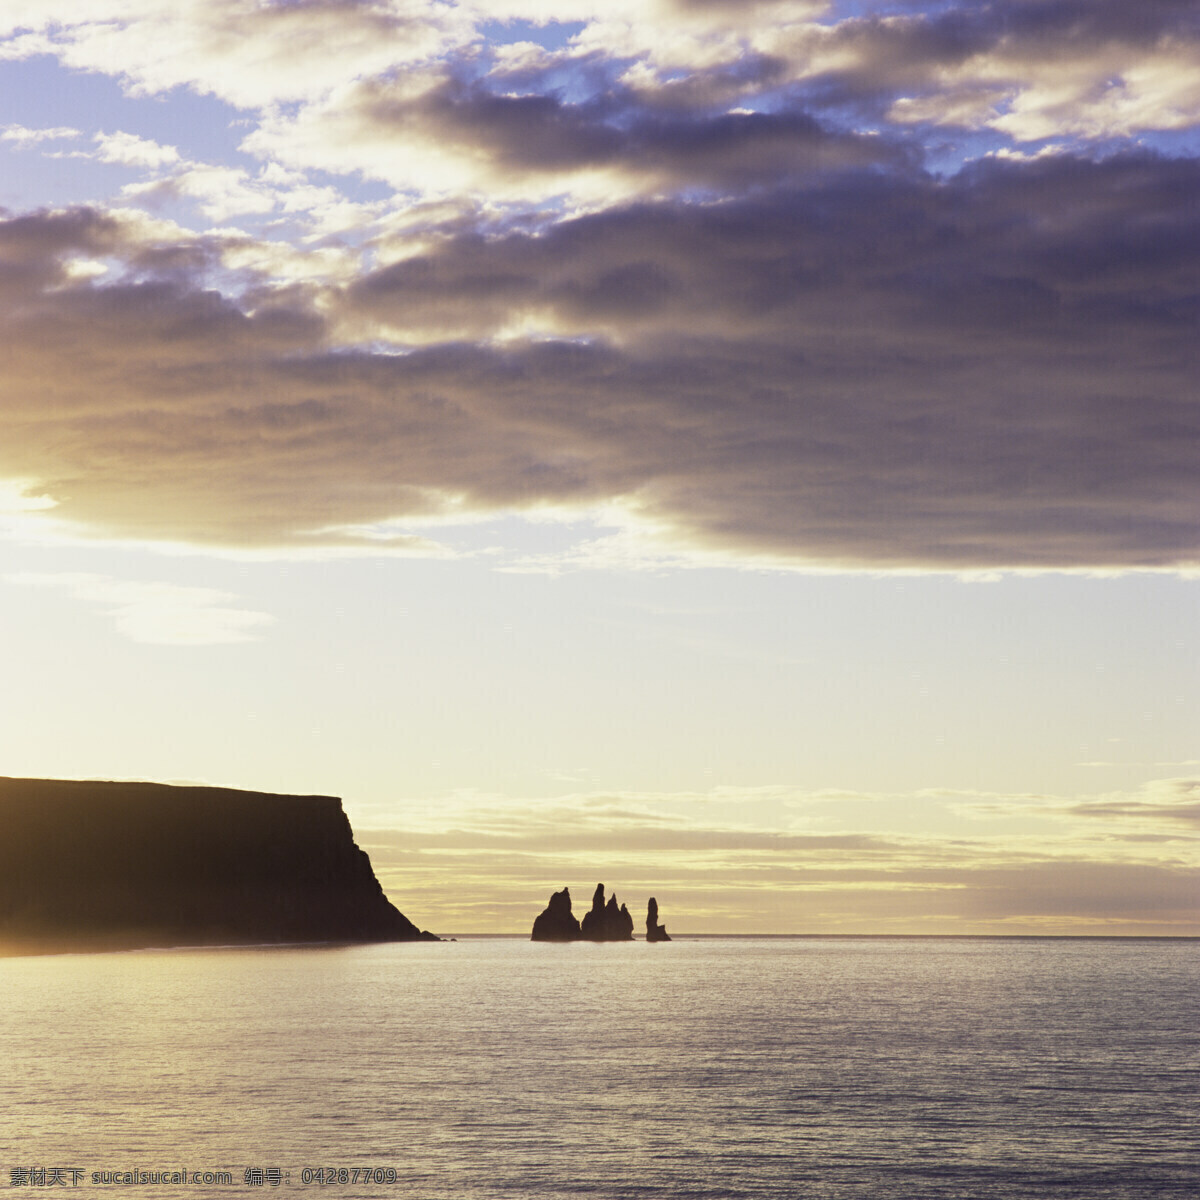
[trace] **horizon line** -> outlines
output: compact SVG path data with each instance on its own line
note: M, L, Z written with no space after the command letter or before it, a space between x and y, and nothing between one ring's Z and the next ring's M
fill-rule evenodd
M671 935L671 941L733 939L819 940L1043 940L1200 941L1200 934L1061 934L1027 933L1015 934L915 933L684 933ZM526 933L449 932L437 935L441 939L458 938L534 940ZM592 943L590 939L580 938L554 944ZM629 940L646 941L642 937ZM593 944L610 944L606 942L597 942ZM620 941L611 944L626 944Z

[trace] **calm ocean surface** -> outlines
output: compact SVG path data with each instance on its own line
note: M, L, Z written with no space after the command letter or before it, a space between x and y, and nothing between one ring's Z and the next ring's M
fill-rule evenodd
M81 1168L76 1194L119 1190L139 1197L287 1193L424 1200L663 1197L1049 1200L1200 1196L1200 942L1110 940L698 940L659 945L549 945L482 939L454 943L318 949L176 951L0 960L0 1188L10 1189L13 1168ZM92 1171L229 1170L233 1186L108 1186L91 1182ZM305 1170L359 1168L360 1183L304 1183ZM282 1186L246 1186L245 1168L279 1168ZM360 1182L364 1168L395 1169L395 1182Z

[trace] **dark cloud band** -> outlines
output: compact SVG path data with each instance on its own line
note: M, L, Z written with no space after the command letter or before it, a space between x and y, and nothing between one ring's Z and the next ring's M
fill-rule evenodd
M1197 163L1138 153L1097 161L1068 157L980 163L945 183L904 170L851 171L714 205L665 199L559 223L540 234L460 234L342 288L232 298L202 286L220 245L163 246L89 211L24 215L0 224L0 287L6 360L0 471L40 481L65 514L108 533L239 544L341 539L314 531L435 512L451 497L457 512L628 501L686 545L810 562L873 567L1177 567L1198 560L1196 267L1200 267ZM73 255L106 255L129 268L117 283L77 283L65 265ZM346 332L362 325L411 348L401 355L345 347ZM548 339L495 341L516 317L548 329Z

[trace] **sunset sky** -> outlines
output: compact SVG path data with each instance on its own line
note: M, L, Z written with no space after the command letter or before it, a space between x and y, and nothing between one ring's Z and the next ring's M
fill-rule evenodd
M1200 7L1192 0L948 0L840 3L782 0L5 0L0 1L0 664L0 775L194 782L340 796L389 894L410 919L437 932L526 932L551 891L570 884L578 913L600 879L642 919L652 893L671 933L1200 933Z

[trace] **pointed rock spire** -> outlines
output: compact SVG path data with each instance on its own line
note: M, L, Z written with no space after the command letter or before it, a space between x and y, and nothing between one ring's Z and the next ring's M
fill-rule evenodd
M584 916L581 926L581 934L583 938L596 941L618 941L633 940L633 921L625 906L618 906L615 894L605 902L604 884L597 885L593 898L592 909Z
M649 898L646 922L646 942L659 942L671 940L664 926L658 924L658 906L656 898Z

